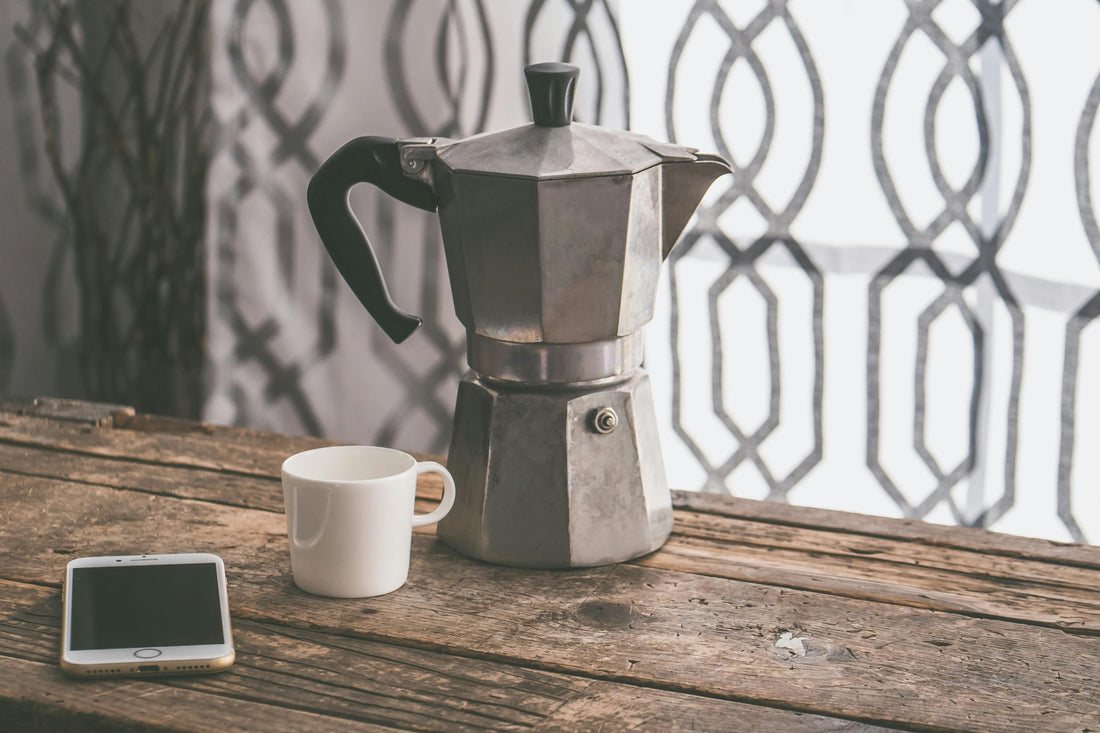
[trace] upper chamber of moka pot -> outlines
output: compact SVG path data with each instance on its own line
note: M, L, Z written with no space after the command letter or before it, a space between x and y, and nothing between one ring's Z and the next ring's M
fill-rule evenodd
M526 68L534 123L459 141L420 139L398 141L403 174L431 185L437 203L456 313L468 330L471 366L484 376L507 382L586 382L625 373L641 362L641 342L633 336L652 318L660 267L713 179L731 169L723 159L641 135L572 122L573 96L579 70L567 64L545 63ZM597 343L604 348L571 349L571 345ZM523 349L535 344L558 345L549 349Z

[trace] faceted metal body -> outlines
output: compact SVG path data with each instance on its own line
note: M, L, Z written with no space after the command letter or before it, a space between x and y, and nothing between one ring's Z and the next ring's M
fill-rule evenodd
M648 376L640 369L619 384L596 390L543 391L502 389L468 374L460 384L448 466L459 488L454 508L438 526L438 537L462 553L491 562L529 567L555 568L592 566L622 561L658 549L669 535L673 521L669 492L658 439ZM618 424L604 433L592 424L600 410L610 408L618 417Z
M407 176L430 183L436 197L456 313L467 329L470 371L460 384L448 464L458 487L456 506L438 526L439 538L461 552L490 562L531 567L575 567L620 562L658 549L671 531L672 511L648 376L642 368L642 328L652 319L661 265L712 180L730 169L721 159L631 134L575 124L560 128L526 127L460 142L419 140L399 142Z
M660 242L652 212L659 203L660 168L653 168L638 175L540 182L455 173L437 177L437 191L445 190L439 212L457 315L467 328L485 336L503 341L564 343L591 342L633 332L651 320L661 259Z
M588 566L622 561L657 549L670 534L672 513L648 376L642 368L644 327L653 317L660 268L712 181L731 169L723 159L637 134L572 123L573 94L579 70L567 64L545 63L526 67L534 124L460 140L359 138L343 146L315 173L306 194L318 233L343 276L386 333L398 343L419 327L420 318L400 310L390 297L370 245L346 206L348 189L365 180L411 205L438 210L456 313L467 330L469 372L460 384L449 461L457 486L456 505L438 527L438 536L461 552L492 562L533 567Z
M436 196L456 314L468 330L489 338L511 342L584 343L633 334L652 319L660 267L712 180L729 169L723 160L637 135L577 124L561 128L525 127L459 142L415 140L399 143L410 176L430 183Z

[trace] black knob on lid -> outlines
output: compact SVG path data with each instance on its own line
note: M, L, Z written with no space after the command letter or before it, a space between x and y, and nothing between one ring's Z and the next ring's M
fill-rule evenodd
M539 126L554 127L567 126L571 124L573 112L576 81L579 74L579 68L569 64L553 62L528 65L524 70L528 86L534 123Z

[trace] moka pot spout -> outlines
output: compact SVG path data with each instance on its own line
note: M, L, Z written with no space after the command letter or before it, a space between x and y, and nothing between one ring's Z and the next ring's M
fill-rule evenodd
M670 162L662 164L662 260L667 258L705 194L716 179L732 171L730 164L720 156L696 153L694 162Z

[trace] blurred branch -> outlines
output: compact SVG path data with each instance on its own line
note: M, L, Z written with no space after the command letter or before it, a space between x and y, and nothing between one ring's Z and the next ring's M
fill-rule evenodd
M17 26L17 37L33 53L41 117L44 153L60 193L69 227L80 312L79 366L90 398L131 404L146 411L197 417L200 413L206 324L204 235L205 229L205 186L212 122L209 100L207 31L209 0L48 0L42 5L46 20L37 35ZM68 84L80 94L79 150L67 151L61 141L74 139L59 106L58 83Z

